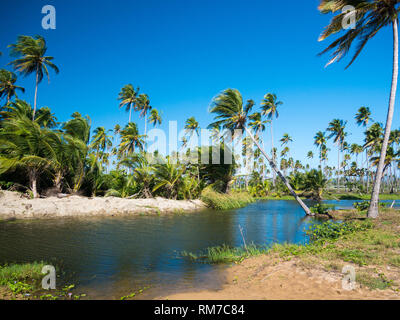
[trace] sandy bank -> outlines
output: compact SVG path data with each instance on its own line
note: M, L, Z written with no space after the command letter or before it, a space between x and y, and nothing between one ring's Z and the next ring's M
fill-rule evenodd
M0 219L16 219L39 218L74 217L82 216L119 215L131 215L147 213L156 213L194 212L205 208L204 202L197 200L170 200L161 198L149 199L125 199L113 197L101 198L89 198L77 196L71 196L64 198L53 197L42 199L27 199L20 194L15 192L5 191L0 191Z
M273 259L268 255L263 255L249 259L238 265L228 268L226 272L226 282L221 290L209 290L178 293L160 298L172 300L349 300L400 299L400 295L392 290L373 290L357 285L355 290L349 291L342 288L342 283L343 275L336 272L327 272L317 267L312 269L302 266L301 262L297 259L293 259L289 261L280 261Z

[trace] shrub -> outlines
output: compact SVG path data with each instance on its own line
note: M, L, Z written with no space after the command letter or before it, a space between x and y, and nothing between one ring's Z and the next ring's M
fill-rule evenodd
M360 222L351 221L353 222L342 222L328 221L321 224L312 224L306 233L310 238L311 241L335 240L345 235L353 233L359 231L364 231L372 228L372 222L368 221Z
M315 214L328 214L330 210L335 210L335 206L334 205L322 204L318 203L318 204L310 208L311 212Z
M365 201L361 202L357 202L353 203L353 207L359 211L364 211L368 209L370 204L370 202L368 201ZM382 209L383 208L387 207L387 204L385 203L380 202L379 205Z

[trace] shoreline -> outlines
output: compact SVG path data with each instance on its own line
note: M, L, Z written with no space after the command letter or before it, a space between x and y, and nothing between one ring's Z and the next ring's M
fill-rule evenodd
M313 234L316 240L307 245L300 245L280 244L272 247L267 253L257 254L235 264L231 263L225 271L226 281L221 290L206 289L188 292L179 292L160 298L171 300L326 300L373 300L391 299L400 300L400 259L398 255L400 246L400 209L382 209L379 217L375 220L365 219L366 212L356 212L356 210L345 210L334 213L334 217L344 221L347 225L341 229L329 228L329 221L323 228L319 227ZM354 270L354 287L350 290L341 284L350 269Z
M337 271L328 271L319 266L312 267L304 263L300 258L282 259L267 254L256 257L248 258L241 263L227 268L224 272L226 277L225 285L219 290L210 289L180 292L160 297L156 300L255 300L378 300L400 300L399 294L391 289L379 290L372 290L357 283L355 289L350 291L342 288L343 274Z
M70 217L110 216L152 214L191 213L207 209L207 206L200 200L171 200L162 198L140 199L127 199L112 197L97 197L91 198L73 195L63 198L54 197L34 199L28 199L18 192L4 191L0 191L0 220L9 220L49 218Z

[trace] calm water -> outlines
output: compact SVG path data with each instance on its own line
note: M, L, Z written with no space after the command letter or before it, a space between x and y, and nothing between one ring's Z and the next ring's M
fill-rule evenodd
M208 247L225 244L233 246L241 246L243 242L238 225L243 228L246 243L267 244L288 242L292 243L303 243L307 242L304 230L313 219L306 217L295 201L266 201L256 203L242 209L224 212L206 211L199 213L182 215L122 217L79 219L70 219L42 220L6 223L0 223L0 264L15 262L45 261L60 264L65 272L61 277L62 281L77 284L81 292L88 293L91 298L119 298L145 286L152 287L143 297L154 297L172 292L205 287L218 289L224 280L221 274L221 266L213 266L192 262L179 256L181 251L198 252ZM350 207L354 201L327 201L342 207Z

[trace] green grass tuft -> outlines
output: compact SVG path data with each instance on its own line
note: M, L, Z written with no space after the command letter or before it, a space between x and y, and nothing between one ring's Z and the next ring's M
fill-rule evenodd
M0 266L0 285L6 285L11 282L27 281L27 280L35 282L40 280L44 277L41 273L42 269L46 264L42 262L33 262L35 263L19 264L15 264Z
M204 252L197 254L192 253L188 252L182 252L181 256L189 258L194 261L212 264L229 263L240 263L245 259L250 257L259 255L267 253L269 249L266 247L258 246L254 244L251 244L246 247L236 247L236 248L225 245L214 247L207 248Z
M233 192L229 194L223 194L215 191L210 188L206 188L202 193L201 200L210 208L217 210L227 210L240 208L244 207L249 204L255 202L254 198L246 192Z

